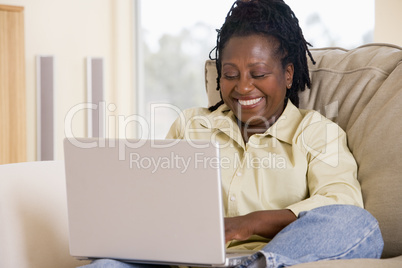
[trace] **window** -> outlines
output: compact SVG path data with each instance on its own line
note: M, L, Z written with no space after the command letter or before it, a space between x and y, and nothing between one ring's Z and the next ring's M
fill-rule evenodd
M207 102L204 80L204 64L211 50L215 47L216 39L216 29L221 27L234 0L207 0L199 1L177 0L154 0L141 2L141 32L142 62L142 83L143 87L140 91L142 102L140 112L150 124L150 138L164 138L171 125L181 110L196 106L206 106ZM298 18L306 39L315 47L336 46L351 48L366 43L372 42L374 25L374 0L340 0L331 2L318 0L286 0Z
M373 41L374 30L375 0L343 0L333 1L311 0L286 0L298 18L306 40L311 43L314 47L325 47L334 46L346 48L353 48Z

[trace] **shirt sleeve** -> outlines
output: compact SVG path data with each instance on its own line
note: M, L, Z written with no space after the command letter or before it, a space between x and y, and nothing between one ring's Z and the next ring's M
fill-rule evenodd
M314 116L305 122L301 132L297 139L297 145L306 155L308 166L306 177L310 196L306 199L291 205L287 207L297 216L303 211L307 211L317 207L334 204L348 204L363 207L363 202L360 184L357 179L357 164L347 145L346 133L336 124L329 120L322 117L318 120Z
M185 123L186 121L184 113L181 113L176 119L171 126L167 134L165 139L183 139L185 130Z

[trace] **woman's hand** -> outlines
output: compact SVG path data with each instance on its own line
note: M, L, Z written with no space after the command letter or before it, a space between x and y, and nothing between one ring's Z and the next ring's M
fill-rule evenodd
M250 224L249 223L248 215L226 218L224 219L225 227L225 238L226 242L233 240L239 240L241 241L246 240L252 235L254 231L251 228L252 225Z
M247 240L250 236L257 235L268 238L272 238L285 227L292 222L298 218L288 209L282 210L276 210L258 211L247 214L248 215L226 218L225 219L225 238L226 242L233 240L241 240L239 241Z

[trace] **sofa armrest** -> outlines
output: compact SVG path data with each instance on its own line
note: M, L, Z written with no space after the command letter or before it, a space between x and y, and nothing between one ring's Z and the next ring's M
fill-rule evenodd
M49 161L47 162L32 162L4 165L0 165L0 267L28 267L33 268L38 267L74 267L85 264L70 257L68 245L68 232L64 165L63 161Z

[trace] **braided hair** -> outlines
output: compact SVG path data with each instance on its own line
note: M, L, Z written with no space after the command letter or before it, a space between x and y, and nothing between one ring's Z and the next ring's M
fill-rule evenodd
M315 62L308 48L311 45L305 40L297 19L295 15L288 5L282 0L239 0L234 3L229 12L221 29L217 30L217 44L210 54L210 59L216 60L217 75L217 90L220 91L221 67L221 56L225 46L231 37L236 36L247 36L255 34L276 38L279 44L279 48L275 52L281 60L284 69L288 63L293 63L294 67L293 83L291 87L286 93L286 98L291 100L294 105L298 106L299 102L298 91L302 91L307 87L311 86L307 61L307 53L314 65ZM216 110L219 106L223 104L223 99L215 105L209 108L212 111ZM215 58L211 57L215 50Z

